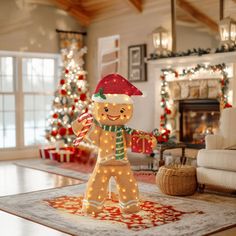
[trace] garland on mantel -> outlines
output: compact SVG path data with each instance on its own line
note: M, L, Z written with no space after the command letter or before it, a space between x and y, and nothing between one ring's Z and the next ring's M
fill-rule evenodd
M163 54L151 53L149 58L146 59L149 60L154 60L168 58L180 57L187 56L200 56L208 54L220 53L231 52L236 51L236 45L235 43L231 45L223 45L217 48L209 48L205 49L201 48L196 49L196 48L185 50L187 51L175 52L166 52L166 54Z
M162 73L161 78L162 82L161 87L161 106L163 109L163 113L160 117L160 125L163 129L167 129L168 114L170 116L171 112L169 105L169 94L167 88L167 84L166 77L169 75L173 74L175 78L187 76L191 76L200 71L201 70L207 71L215 73L216 72L220 72L221 76L223 76L219 79L220 87L221 85L221 90L219 94L218 93L218 98L224 108L232 107L228 102L228 98L227 94L229 85L229 79L228 74L226 70L226 66L223 62L223 64L211 65L201 65L199 64L195 67L188 69L183 69L181 73L179 73L175 70L171 68L162 69Z

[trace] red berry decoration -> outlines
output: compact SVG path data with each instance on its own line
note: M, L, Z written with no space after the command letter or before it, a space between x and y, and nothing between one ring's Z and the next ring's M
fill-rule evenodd
M61 136L64 136L65 135L67 130L65 129L67 128L61 127L58 132Z
M81 92L81 88L78 88L78 91Z
M163 115L161 115L160 119L163 120L165 119L165 116Z
M231 108L233 106L231 104L227 103L224 105L224 108Z
M87 100L86 99L86 94L81 94L80 96L80 100L83 101Z
M52 117L55 119L59 118L58 117L58 114L56 113L54 113Z
M63 79L61 79L60 82L61 85L64 85L65 84L65 80Z
M84 80L84 76L83 75L79 75L78 80Z
M67 70L66 68L65 73L68 74L69 72L68 68Z
M55 137L58 133L58 131L56 130L52 130L51 133L51 135Z
M61 95L66 95L67 93L67 91L63 89L60 90Z

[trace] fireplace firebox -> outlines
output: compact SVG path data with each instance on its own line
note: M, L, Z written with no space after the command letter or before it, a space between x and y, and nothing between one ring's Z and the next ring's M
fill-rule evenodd
M198 99L194 100L179 100L180 122L180 141L184 142L188 148L193 148L200 149L205 147L205 136L209 134L213 134L217 132L219 126L220 110L220 105L218 100L214 99Z

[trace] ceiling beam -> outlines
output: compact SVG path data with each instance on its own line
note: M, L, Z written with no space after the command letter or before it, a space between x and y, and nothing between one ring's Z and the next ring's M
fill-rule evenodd
M78 5L74 5L70 0L52 0L56 5L59 8L67 12L73 17L77 20L78 20L80 24L84 26L88 26L90 24L91 20L88 14L82 7Z
M214 32L218 32L218 24L213 20L198 9L194 6L189 3L185 0L176 0L176 4L190 16L196 20L198 22L203 24L213 31Z
M131 8L135 10L136 12L141 13L142 11L142 0L125 0Z

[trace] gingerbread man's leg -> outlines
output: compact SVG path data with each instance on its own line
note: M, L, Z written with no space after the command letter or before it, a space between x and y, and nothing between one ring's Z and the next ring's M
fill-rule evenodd
M137 184L132 171L129 164L124 166L122 166L116 167L115 178L117 182L119 194L119 203L121 210L125 213L134 213L139 211L140 210L139 203L139 193Z
M110 177L110 169L105 166L96 165L93 172L88 181L84 199L83 202L83 211L86 213L92 214L101 212L104 204L104 202L107 196L107 188Z

